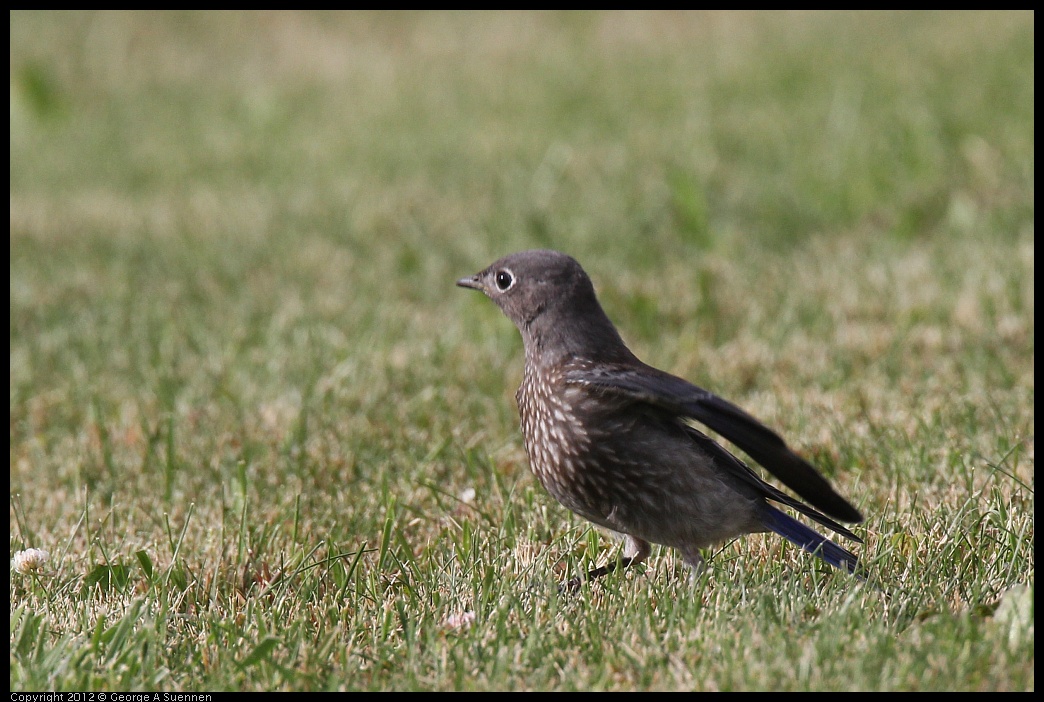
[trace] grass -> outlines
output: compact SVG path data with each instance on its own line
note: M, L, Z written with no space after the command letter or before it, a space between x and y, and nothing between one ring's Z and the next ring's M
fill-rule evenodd
M11 13L10 552L41 547L52 554L43 572L11 575L11 690L1032 690L1034 686L1034 294L1034 38L1032 13L140 13ZM560 596L555 583L615 556L613 543L556 504L529 475L512 396L523 368L519 335L489 302L452 285L504 253L542 245L569 251L588 268L609 314L640 358L713 389L777 428L868 516L859 553L886 594L852 580L772 537L748 537L713 550L706 573L692 583L674 552L657 548L647 565Z

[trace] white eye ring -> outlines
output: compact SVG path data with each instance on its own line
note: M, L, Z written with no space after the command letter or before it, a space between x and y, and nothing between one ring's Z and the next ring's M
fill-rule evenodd
M515 282L515 278L512 272L507 269L500 269L494 275L494 282L497 288L501 292L505 292L511 288Z

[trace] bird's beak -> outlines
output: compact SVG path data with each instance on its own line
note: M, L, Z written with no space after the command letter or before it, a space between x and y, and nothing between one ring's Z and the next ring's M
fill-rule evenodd
M457 286L484 291L486 287L481 283L478 273L476 275L459 279L456 283Z

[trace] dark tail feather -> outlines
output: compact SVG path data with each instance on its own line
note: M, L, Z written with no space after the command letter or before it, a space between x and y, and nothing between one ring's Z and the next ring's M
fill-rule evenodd
M858 563L857 557L807 526L773 507L766 505L763 514L763 524L768 529L807 551L819 557L831 565L865 580Z

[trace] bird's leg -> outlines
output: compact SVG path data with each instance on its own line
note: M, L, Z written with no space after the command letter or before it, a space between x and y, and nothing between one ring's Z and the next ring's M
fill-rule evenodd
M625 540L623 557L598 568L589 571L586 576L573 578L563 585L560 589L561 591L574 592L578 590L585 581L592 581L614 571L618 564L622 569L640 563L646 559L650 553L651 548L649 543L630 535L625 535Z
M684 562L690 567L689 580L690 584L695 584L699 579L704 570L705 566L704 559L697 548L683 549L681 552Z
M624 552L624 557L628 562L624 566L641 563L648 557L651 551L650 543L631 535L625 535Z

